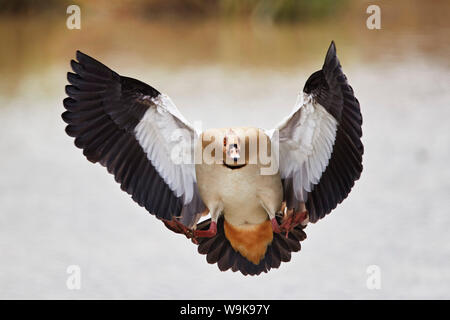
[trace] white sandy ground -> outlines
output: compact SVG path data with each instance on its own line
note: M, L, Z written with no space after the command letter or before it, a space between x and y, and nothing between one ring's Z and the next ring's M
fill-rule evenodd
M308 237L299 253L293 254L291 262L258 277L244 277L240 273L220 272L216 265L207 264L204 256L198 254L195 246L182 236L169 232L162 224L132 201L119 187L103 167L89 163L65 133L61 117L65 68L50 70L41 82L33 76L26 80L13 99L0 101L0 298L51 298L74 299L88 298L239 299L337 299L450 298L450 109L449 70L430 61L410 60L398 65L376 65L362 69L350 66L345 69L362 107L365 150L363 175L346 201L324 219L306 229ZM150 83L171 96L189 121L203 120L206 128L234 125L252 125L270 128L289 113L306 78L313 70L298 70L290 73L252 72L207 67L166 71L161 69L126 70L121 72ZM68 290L66 267L78 264L81 268L81 290ZM366 268L375 264L381 268L381 290L368 290Z

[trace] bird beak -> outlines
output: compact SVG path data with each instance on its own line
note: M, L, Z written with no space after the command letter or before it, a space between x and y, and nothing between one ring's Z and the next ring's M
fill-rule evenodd
M229 157L230 158L234 160L234 162L237 162L240 158L240 154L238 148L237 148L234 146L230 146L228 153Z

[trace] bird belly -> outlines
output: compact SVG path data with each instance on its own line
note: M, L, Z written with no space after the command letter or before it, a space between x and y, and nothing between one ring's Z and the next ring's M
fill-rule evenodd
M272 208L280 208L282 200L282 192L281 179L278 174L270 176L261 174L258 166L249 164L242 168L233 170L219 164L207 165L201 164L196 167L197 180L201 197L207 207L211 210L215 208L221 208L224 216L224 233L233 248L249 261L256 265L264 258L268 246L273 241L273 233L271 223L267 212L262 204L262 200Z
M206 206L211 210L221 206L223 215L227 222L235 226L259 224L262 223L268 219L268 215L262 204L262 197L276 203L276 205L281 205L282 197L282 193L281 180L278 174L270 176L260 174L259 166L249 164L242 168L235 170L230 169L222 165L218 164L208 165L202 164L196 166L197 180L200 194Z

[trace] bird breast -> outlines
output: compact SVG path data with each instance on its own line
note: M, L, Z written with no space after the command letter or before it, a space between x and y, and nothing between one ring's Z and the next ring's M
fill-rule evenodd
M282 192L281 179L278 172L271 175L261 175L261 165L257 164L248 164L238 169L231 169L222 164L218 163L208 164L203 162L196 165L196 174L200 195L206 206L212 211L218 208L223 208L222 212L227 222L237 226L248 224L259 224L268 219L268 215L262 204L262 199L266 203L270 203L269 207L275 208L280 206L282 201Z

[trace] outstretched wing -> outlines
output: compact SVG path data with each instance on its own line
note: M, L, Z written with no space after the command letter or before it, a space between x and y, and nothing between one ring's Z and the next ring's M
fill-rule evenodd
M198 194L193 157L193 149L197 134L182 116L169 97L143 82L130 78L121 76L93 58L77 51L76 55L77 61L72 60L71 65L74 73L68 72L67 79L72 84L65 87L68 96L63 103L67 111L62 114L63 120L68 124L66 131L68 135L75 138L75 145L79 148L83 149L83 153L89 161L103 165L115 176L115 180L121 185L121 189L129 193L136 202L161 219L170 219L174 216L181 217L181 221L188 226L195 224L205 207Z
M288 208L298 208L301 202L306 202L310 221L315 222L326 215L345 199L362 171L362 165L363 145L360 139L362 135L362 118L359 104L337 58L334 42L332 42L328 50L322 69L312 74L307 81L293 113L277 127L279 135L280 167L280 172L283 183L285 200Z

